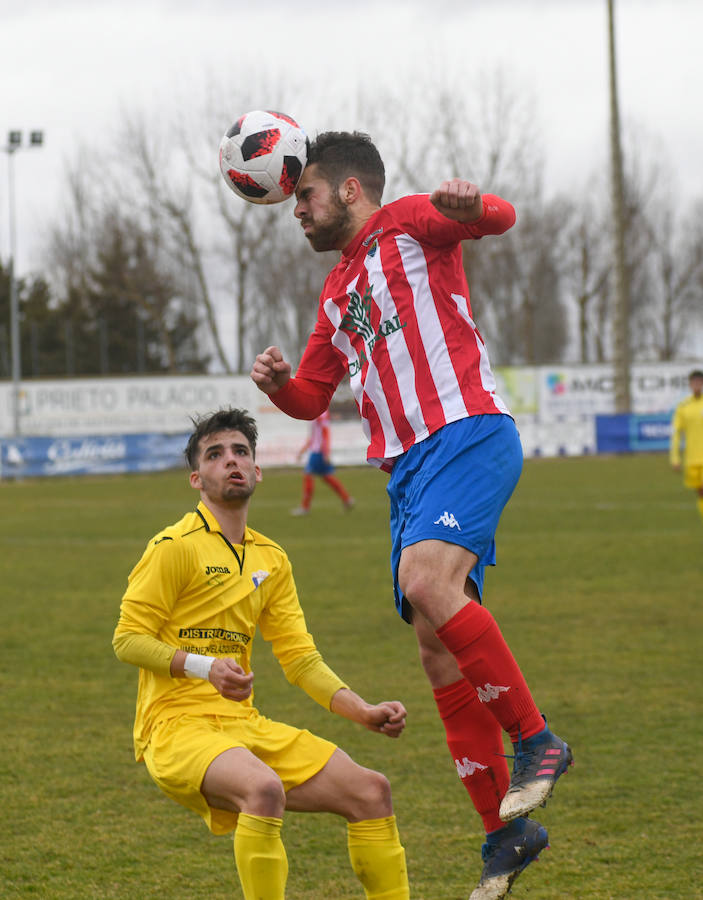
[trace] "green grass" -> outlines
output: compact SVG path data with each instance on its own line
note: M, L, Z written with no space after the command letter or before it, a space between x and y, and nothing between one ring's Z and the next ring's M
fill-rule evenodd
M576 764L538 818L549 827L552 849L516 883L514 897L670 900L703 896L700 827L703 798L698 762L703 736L700 699L703 610L703 529L692 497L669 472L664 456L531 460L499 527L499 566L488 574L486 598L551 723L574 747ZM137 671L116 661L109 645L127 575L152 533L180 516L196 499L181 472L141 476L30 481L0 484L0 577L1 810L0 895L4 898L172 898L193 900L241 898L229 838L212 838L200 820L162 796L132 756L131 735ZM408 726L401 740L392 742L329 714L286 683L267 646L259 642L254 655L258 705L266 714L308 727L338 742L361 763L382 770L390 777L415 900L464 900L480 875L481 824L456 776L409 628L396 617L390 597L385 477L369 468L341 472L358 501L354 513L343 515L336 498L321 484L308 519L293 519L287 511L299 501L299 472L267 471L254 500L250 523L284 545L291 557L309 625L327 661L367 699L401 698L409 710ZM287 814L284 831L290 866L289 898L343 900L363 894L347 863L344 822L332 816Z

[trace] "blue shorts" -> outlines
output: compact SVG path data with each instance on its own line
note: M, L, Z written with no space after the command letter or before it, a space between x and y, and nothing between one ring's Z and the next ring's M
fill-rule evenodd
M313 452L309 454L305 470L307 474L323 476L334 473L334 467L330 462L326 460L321 452Z
M424 540L440 540L463 546L479 558L469 575L482 595L485 566L495 564L495 534L500 516L520 477L523 458L521 443L514 421L505 414L488 414L465 418L445 426L408 450L394 464L387 489L390 499L391 562L396 608L405 621L411 622L411 608L398 587L398 568L402 549Z

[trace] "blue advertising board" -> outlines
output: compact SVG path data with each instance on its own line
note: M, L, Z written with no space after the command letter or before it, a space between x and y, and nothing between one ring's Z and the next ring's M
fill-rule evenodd
M0 475L4 478L17 478L39 476L106 474L156 471L185 466L183 452L189 436L188 432L179 434L137 434L70 437L24 437L0 439Z
M670 438L672 413L652 413L650 414L630 414L596 415L596 437L597 453L616 453L646 451L668 451Z

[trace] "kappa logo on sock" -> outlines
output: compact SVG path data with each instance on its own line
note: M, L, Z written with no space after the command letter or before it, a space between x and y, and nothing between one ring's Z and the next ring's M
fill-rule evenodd
M449 513L446 509L443 513L433 524L437 525L440 524L450 528L456 528L461 532L461 528L453 513Z
M486 683L485 687L478 687L476 688L479 699L482 703L487 703L498 698L502 692L508 692L511 688L504 686L496 686L489 683Z
M465 756L460 762L459 758L454 760L456 765L458 775L462 779L467 776L471 776L477 771L484 770L488 768L488 767L477 762L471 761Z

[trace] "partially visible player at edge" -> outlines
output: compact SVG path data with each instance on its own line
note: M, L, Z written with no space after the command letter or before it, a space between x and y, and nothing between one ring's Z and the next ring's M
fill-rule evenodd
M689 374L689 383L692 394L677 405L672 422L670 445L670 462L675 471L682 470L682 454L681 449L683 441L683 463L684 485L696 492L698 511L703 519L703 370L696 369Z
M256 423L244 410L227 409L198 421L186 450L191 486L201 494L197 508L153 538L130 576L113 642L118 659L140 667L134 742L137 761L143 759L152 778L168 796L202 816L213 834L235 831L234 854L245 900L284 900L288 869L281 833L283 810L333 812L347 819L349 858L368 899L409 900L404 851L398 837L388 781L383 775L360 766L335 745L306 731L264 718L253 705L251 655L256 627L270 644L287 678L327 709L388 737L398 737L405 726L405 709L397 700L371 705L349 689L323 661L306 626L288 558L281 547L247 526L248 506L262 472L255 462Z
M430 195L409 196L381 206L385 175L383 161L367 134L328 132L319 135L310 147L307 166L297 188L295 213L314 251L339 250L342 258L323 283L316 324L294 377L279 348L272 346L256 357L251 377L281 410L297 418L312 419L327 407L338 384L347 372L369 441L368 461L390 472L392 567L397 610L416 630L422 664L429 679L457 769L488 832L482 851L485 866L471 900L496 900L505 896L515 878L547 843L547 831L527 815L545 801L573 758L569 746L545 727L545 722L492 615L480 604L485 566L495 563L494 536L501 511L517 483L522 465L522 449L513 419L496 391L485 345L472 319L460 241L502 234L515 223L511 204L460 178L445 181ZM509 734L515 751L512 779L503 756L502 729Z
M303 475L302 497L300 506L290 511L292 515L303 516L308 514L311 507L315 486L314 477L318 477L339 496L342 502L343 509L347 511L353 509L355 502L339 479L334 474L335 470L331 460L330 412L326 409L321 415L315 418L311 424L309 436L298 453L299 458L307 451L308 455Z

